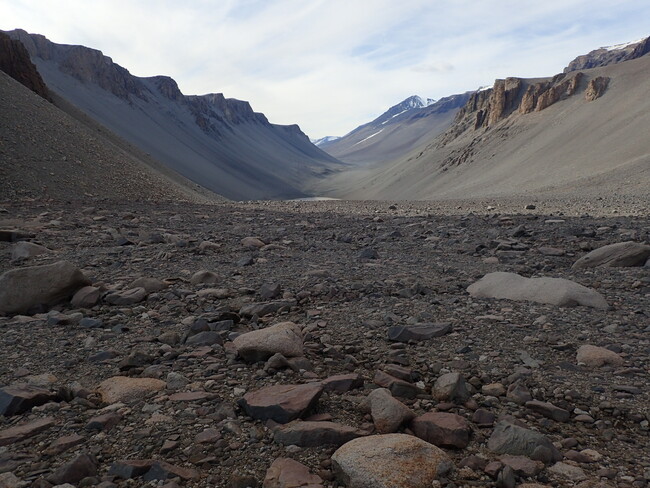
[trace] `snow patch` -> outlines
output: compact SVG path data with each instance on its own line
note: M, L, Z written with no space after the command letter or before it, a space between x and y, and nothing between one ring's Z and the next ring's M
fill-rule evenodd
M639 43L645 39L639 39L637 40L621 44L619 44L611 46L606 46L599 49L603 49L607 51L611 51L625 49L625 48Z
M385 129L380 129L379 131L374 133L362 140L356 143L351 147L353 147L366 141L382 132Z

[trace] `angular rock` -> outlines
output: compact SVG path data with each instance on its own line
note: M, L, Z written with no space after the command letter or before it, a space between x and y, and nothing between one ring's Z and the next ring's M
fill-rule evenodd
M246 237L241 240L241 245L250 249L259 249L265 246L266 244L265 242L260 239L256 237Z
M216 283L220 280L217 274L211 271L205 270L200 270L193 274L190 279L190 283L194 285L205 283L212 284Z
M297 385L276 385L263 388L246 394L238 402L250 417L259 420L266 420L270 419L283 424L301 417L314 407L323 391L321 383L308 383Z
M224 341L222 336L219 332L213 331L205 331L191 336L187 339L185 343L189 345L201 345L210 346L216 344L222 345Z
M584 471L580 468L566 463L558 462L548 468L548 472L561 478L566 479L573 482L578 482L586 480L587 476Z
M532 430L517 426L506 421L501 421L496 426L488 441L488 448L492 451L499 454L509 454L526 456L534 460L538 460L547 463L562 460L562 454L558 451L550 440L545 436Z
M144 300L147 295L147 291L142 286L137 288L133 288L121 291L114 292L107 294L104 298L105 302L113 305L126 306L138 303Z
M70 462L65 464L56 470L52 475L48 477L48 481L58 485L66 483L76 484L84 478L97 475L98 471L98 463L94 456L85 453L78 456Z
M623 242L607 245L594 250L577 260L572 267L574 269L579 269L595 267L623 267L644 266L645 262L650 258L650 246L632 241Z
M274 434L274 438L275 442L285 445L295 445L303 447L316 447L328 445L340 446L353 439L366 435L367 433L356 428L337 423L326 421L304 421L296 420L277 429Z
M552 403L544 402L536 400L532 400L525 403L525 407L544 416L559 422L567 422L570 418L570 412L554 405Z
M166 385L165 381L152 378L135 378L120 376L115 376L103 381L98 385L97 390L101 396L103 402L110 404L120 402L128 403L136 401L146 397L155 392L163 390Z
M124 460L113 463L108 471L108 475L121 479L132 479L142 477L145 481L158 480L164 480L177 477L187 480L198 478L199 474L196 470L175 466L163 461L149 459L141 460Z
M499 460L505 465L510 467L517 475L530 478L535 476L541 472L544 468L544 464L541 462L532 460L524 456L518 456L507 455L499 457Z
M292 322L283 322L267 328L246 333L234 338L233 343L239 355L245 360L251 362L264 361L277 353L281 354L286 357L294 357L303 355L303 341L300 327Z
M84 437L76 434L72 434L67 436L61 437L53 441L45 450L45 454L52 456L57 455L71 448L81 444L85 441Z
M159 292L163 290L168 287L168 284L156 278L150 277L140 277L135 280L129 284L129 288L144 288L148 294L153 293Z
M458 415L452 413L436 412L430 412L416 418L411 422L410 427L414 434L421 439L440 447L457 448L462 449L466 447L469 443L471 429L466 419Z
M121 415L115 412L110 412L108 413L92 417L87 423L85 427L86 430L91 431L95 430L98 431L108 431L111 429L121 421L122 417Z
M506 299L518 301L532 301L532 302L571 307L579 305L605 310L609 307L603 296L597 292L572 281L560 278L526 278L515 273L495 272L486 275L478 281L471 285L467 289L471 296L479 298L489 298Z
M449 401L462 404L469 399L470 395L463 377L460 373L453 372L441 375L436 381L432 390L433 396L439 401Z
M440 323L438 324L423 324L411 326L392 326L388 328L387 334L389 340L397 342L403 342L416 341L414 342L425 341L437 337L444 336L452 331L452 326L448 323Z
M362 408L371 414L376 430L381 434L394 433L404 424L412 420L415 416L414 412L400 401L393 397L388 389L384 388L379 388L372 391L363 403Z
M344 393L354 389L363 387L364 381L363 377L357 373L350 373L331 376L322 381L324 391L339 393Z
M325 488L321 477L310 473L309 469L304 465L298 462L288 458L276 458L266 472L263 484L263 488Z
M509 400L521 405L524 405L528 401L532 400L532 396L527 387L519 382L515 382L510 385L507 390L506 397Z
M20 479L10 472L5 472L0 474L0 488L19 488L23 485Z
M45 247L31 242L25 241L20 241L12 246L11 255L11 260L27 259L39 255L51 252L51 250Z
M249 317L256 316L261 317L278 312L281 308L288 308L295 305L295 301L281 300L282 301L262 302L252 303L242 306L239 312L240 316Z
M397 378L382 371L377 371L372 381L379 386L389 389L392 395L396 397L407 398L415 398L420 393L420 389L415 385L406 381Z
M79 269L67 261L60 261L53 264L19 268L8 271L0 276L0 314L26 313L41 306L50 306L71 296L75 291L90 283Z
M55 425L54 419L50 417L36 420L0 431L0 446L12 445L46 430Z
M387 434L363 437L355 439L340 447L332 456L332 467L337 480L345 486L356 488L430 488L435 480L445 476L453 470L453 462L442 450L415 437L403 434Z
M591 345L583 345L578 348L576 358L577 362L593 368L601 367L606 365L619 366L623 364L624 362L623 358L615 352L605 348Z
M0 389L0 415L8 416L22 413L31 410L33 407L42 405L51 401L57 401L57 394L50 391L39 387L23 384L25 385L10 386Z
M84 308L90 308L94 306L98 303L101 294L101 290L99 288L91 286L84 286L75 293L71 300L71 304L73 307Z

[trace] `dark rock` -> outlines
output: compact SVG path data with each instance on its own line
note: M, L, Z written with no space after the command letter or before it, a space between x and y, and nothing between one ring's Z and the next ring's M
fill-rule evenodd
M57 401L57 395L54 393L39 387L27 385L22 385L18 386L11 386L0 389L0 415L8 416L22 413L30 410L34 407L53 401Z
M382 371L377 371L372 381L379 386L389 389L392 395L396 397L407 398L415 398L420 393L420 389L415 385L394 377Z
M453 413L430 412L416 418L411 422L410 427L414 434L418 437L439 447L457 448L462 449L468 445L471 430L467 421L462 417Z
M248 415L257 420L266 420L270 419L284 424L301 417L314 407L323 391L321 383L308 383L299 385L276 385L263 388L246 394L238 402Z
M121 421L122 417L120 414L113 412L108 413L93 417L89 420L84 429L91 431L95 430L100 431L108 431L111 429Z
M86 477L96 476L98 472L98 463L94 456L87 454L81 454L70 462L65 464L56 470L48 479L50 481L56 484L63 484L65 483L76 484Z
M350 373L348 374L344 374L331 376L322 381L323 389L328 392L343 393L350 391L350 390L363 387L364 381L362 377L357 373Z
M388 328L388 339L392 341L400 342L417 341L415 342L428 340L435 337L440 337L449 333L452 331L452 326L448 323L441 323L439 324L424 324L412 326L392 326Z
M14 444L44 431L55 425L54 419L50 417L42 418L24 424L20 424L16 426L0 431L0 446L5 446Z
M470 396L470 395L463 377L460 373L448 373L440 376L435 383L432 390L433 396L440 401L449 401L463 404Z
M538 401L539 400L532 400L525 403L526 408L559 422L567 422L570 418L570 412L554 405L550 403Z
M297 420L276 429L274 436L275 442L285 445L295 445L303 447L315 447L329 445L340 446L353 439L368 434L356 428L328 421L303 421Z
M558 461L562 459L562 455L547 437L537 432L521 427L515 425L505 421L501 421L496 426L491 436L488 441L488 449L499 454L509 454L527 456L534 460L538 460L547 463Z

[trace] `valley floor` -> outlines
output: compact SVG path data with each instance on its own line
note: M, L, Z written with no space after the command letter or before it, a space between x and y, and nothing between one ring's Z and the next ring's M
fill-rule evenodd
M92 206L41 201L1 203L0 229L14 228L33 234L32 240L53 250L25 261L11 262L12 243L0 242L0 271L67 260L82 269L98 288L120 292L138 277L162 279L167 287L132 305L101 304L74 311L69 303L56 309L63 313L0 318L0 387L35 378L54 390L70 385L80 394L67 402L50 403L14 416L0 417L0 438L8 428L47 416L54 420L48 429L0 448L0 470L27 482L45 478L84 451L95 455L102 486L144 486L145 481L121 481L106 474L118 460L155 458L198 471L199 480L179 482L184 486L260 486L273 459L286 456L300 461L324 479L324 486L334 486L330 458L335 446L297 447L275 443L272 425L250 418L236 403L246 393L269 385L305 383L344 373L357 373L365 380L363 388L323 394L313 413L372 433L373 423L358 407L372 389L376 372L397 364L409 368L422 389L416 398L402 400L418 415L437 410L456 413L468 421L472 432L467 448L445 450L458 468L441 486L494 486L497 481L479 467L460 467L471 454L495 462L502 457L486 448L496 420L508 416L548 436L566 457L560 468L539 468L530 478L543 485L645 487L650 481L649 427L650 413L650 276L647 268L604 268L573 270L570 266L588 250L618 241L650 241L650 217L643 201L618 200L610 195L594 201L543 200L539 199L426 202L347 202L343 201L219 203L208 205L97 203ZM213 319L230 311L239 318L220 338L289 320L305 328L305 355L311 370L274 369L241 361L229 345L182 343L197 318ZM527 276L563 277L599 291L611 306L609 310L472 298L465 288L491 271L511 271ZM158 377L167 382L167 388L145 399L100 410L105 407L93 392L100 382L117 375ZM387 339L388 326L448 321L452 333L420 343L393 343ZM498 392L518 380L536 398L571 412L567 423L549 419ZM432 395L432 386L441 373L461 372L473 397L464 404L438 402ZM576 349L584 343L607 347L623 356L624 365L590 369L576 363ZM239 314L245 304L282 300L286 303L266 316ZM116 425L101 431L87 429L89 419L108 412L120 413ZM79 444L55 454L45 449L57 438L80 434ZM200 269L216 273L215 283L193 284L190 279ZM267 244L260 248L244 247L241 240L256 236ZM98 328L82 327L76 314L101 321ZM196 438L207 429L214 429L205 443ZM202 392L194 396L174 395L180 391ZM519 482L529 476L517 471ZM269 299L269 287L279 294Z

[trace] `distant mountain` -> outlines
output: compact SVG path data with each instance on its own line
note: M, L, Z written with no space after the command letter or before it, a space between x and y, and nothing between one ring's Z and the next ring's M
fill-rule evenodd
M618 45L604 47L594 50L585 55L579 56L571 62L564 70L565 73L575 71L616 64L620 62L638 58L650 52L650 37Z
M496 80L493 86L470 94L445 131L393 161L336 175L320 189L322 194L334 197L361 199L433 199L466 198L524 195L569 195L573 192L594 197L608 193L647 197L650 186L650 139L647 134L650 123L650 52L647 40L600 49L573 61L565 72L549 78L525 79L512 77Z
M398 158L432 139L447 129L451 124L456 113L469 97L469 93L442 98L437 101L429 98L425 100L418 96L412 96L393 106L374 120L355 129L346 135L333 141L322 143L320 147L340 160L351 163L378 164Z
M317 139L312 139L311 142L315 145L320 147L321 146L335 141L341 138L339 137L341 136L325 136L325 137Z
M342 167L341 163L312 144L297 125L286 126L271 124L263 114L254 112L248 102L227 98L221 93L193 96L183 95L174 80L165 76L142 78L134 76L99 51L87 47L55 44L40 35L14 30L6 34L23 43L44 80L52 91L94 119L180 174L219 194L232 199L276 199L308 196L310 183Z
M51 100L49 92L37 69L31 61L29 54L22 43L20 41L14 40L4 33L0 31L0 71L4 72L28 88L47 100Z

